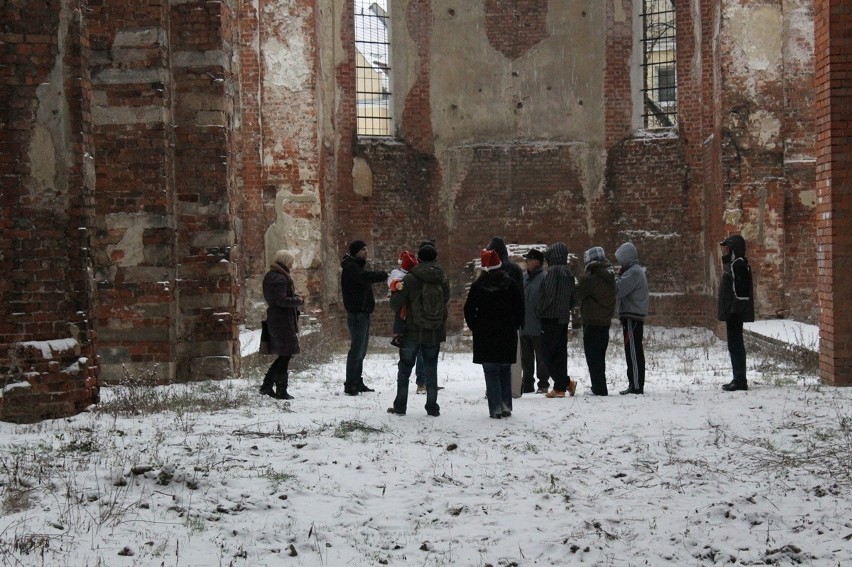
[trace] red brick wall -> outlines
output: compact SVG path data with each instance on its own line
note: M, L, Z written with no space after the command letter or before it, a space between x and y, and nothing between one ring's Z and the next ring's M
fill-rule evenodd
M0 9L0 21L4 22L0 37L0 99L0 267L6 276L0 283L0 387L7 388L0 399L0 420L26 422L75 414L98 400L98 367L94 349L95 334L91 327L93 288L87 269L91 266L89 235L92 212L92 187L83 156L92 150L88 120L90 87L82 56L89 38L80 13L68 5L55 6L43 1L23 4L6 3Z
M818 198L817 213L820 220L817 231L820 316L820 376L824 381L840 385L852 385L852 288L849 284L852 273L852 236L849 219L852 214L852 194L849 189L852 184L852 163L848 141L852 131L852 111L849 104L849 92L852 87L849 70L852 65L852 47L848 40L852 19L848 2L836 0L815 0L816 74L815 120L817 125L817 170L816 177Z

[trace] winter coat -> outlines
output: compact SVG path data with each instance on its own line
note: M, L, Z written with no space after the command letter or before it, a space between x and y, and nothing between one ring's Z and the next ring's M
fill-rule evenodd
M378 283L386 280L388 276L387 272L365 270L366 260L346 254L341 263L342 270L341 277L341 289L343 297L344 306L347 312L354 313L364 313L371 314L375 307L375 300L372 288L372 284Z
M540 318L536 315L536 308L540 299L541 285L545 277L544 268L540 267L532 272L524 272L524 308L525 312L524 323L521 331L521 335L538 336L542 333Z
M440 265L433 261L422 262L413 267L403 279L401 289L391 294L389 302L392 310L397 313L401 307L405 306L408 314L404 336L404 340L412 340L423 345L433 345L446 341L446 305L450 297L450 290L447 277ZM424 283L437 283L443 288L445 307L444 322L438 329L424 329L418 326L412 315L411 303L422 291Z
M483 273L471 286L464 308L465 320L473 335L473 363L498 363L511 364L516 362L518 329L524 321L523 295L520 288L509 275L501 270L495 270Z
M617 280L617 301L619 318L626 318L644 320L648 313L649 305L649 290L645 271L639 262L638 251L630 241L621 245L615 252L616 259L621 267L621 272Z
M506 273L517 283L519 287L523 288L523 271L518 264L510 261L507 247L503 239L499 237L494 237L486 249L495 251L500 259L502 264L501 269Z
M279 355L294 355L300 352L298 336L298 319L300 314L298 309L304 302L302 298L295 293L293 281L286 266L279 263L273 263L264 278L262 285L264 299L268 305L266 319L269 336L269 353Z
M565 324L569 323L572 310L575 303L575 279L567 263L568 257L568 248L563 242L557 242L547 247L544 253L548 268L541 285L541 295L536 309L536 313L540 319L558 319L560 323Z
M729 246L730 252L722 257L723 267L723 272L719 287L718 302L718 319L725 322L732 316L739 316L743 322L752 322L755 318L752 275L748 261L745 255L745 241L740 235L734 235L727 238L723 243Z
M577 299L580 305L580 311L582 319L584 325L609 326L615 313L616 301L616 284L612 266L606 261L596 261L587 265L585 269L585 275L580 278L576 288Z

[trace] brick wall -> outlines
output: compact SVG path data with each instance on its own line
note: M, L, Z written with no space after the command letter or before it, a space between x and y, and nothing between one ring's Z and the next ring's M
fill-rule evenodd
M0 281L0 388L0 420L27 422L75 414L98 400L98 366L94 348L95 334L91 326L93 290L88 271L91 265L89 237L92 220L92 179L88 173L91 138L88 120L90 87L82 56L89 38L81 14L70 1L57 6L45 1L22 4L7 3L0 7L0 69L4 69L0 83L0 223L0 267L7 276Z
M852 16L847 2L832 0L815 0L816 74L815 121L817 125L817 166L816 181L818 200L817 210L820 220L817 231L817 262L819 271L820 333L820 376L824 381L840 385L852 385L852 287L849 283L852 272L852 233L849 229L849 219L852 212L852 195L849 188L852 183L852 170L848 140L852 130L849 101L850 79L849 70L852 59L852 48L848 40L848 31L852 25Z

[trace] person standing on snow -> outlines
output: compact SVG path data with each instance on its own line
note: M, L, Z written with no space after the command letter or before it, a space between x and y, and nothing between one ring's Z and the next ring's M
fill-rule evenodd
M501 267L502 263L495 250L482 250L480 254L482 273L471 286L464 307L465 321L473 334L473 363L482 365L486 384L486 393L490 418L497 419L510 417L512 413L511 366L516 360L518 329L524 322L524 302L521 288Z
M622 395L644 393L645 372L645 362L643 342L644 321L648 313L649 303L649 290L645 270L640 263L637 249L632 242L626 242L617 249L615 255L619 265L619 274L617 280L617 301L619 318L623 329L625 354L627 366L628 388L619 392Z
M355 240L348 246L348 251L341 263L341 287L344 305L347 312L347 325L350 335L350 347L347 357L344 393L353 396L374 390L365 385L362 374L363 362L367 352L371 319L375 306L372 284L383 282L389 277L385 271L366 271L367 244L361 240Z
M536 313L536 309L540 295L541 285L544 278L543 264L545 255L539 250L532 247L525 256L526 262L526 270L524 274L524 304L525 314L524 323L520 333L522 377L523 393L535 392L541 394L547 394L549 387L549 376L545 362L545 356L542 346L542 331L541 322Z
M388 408L388 414L406 415L410 376L418 355L422 353L425 375L426 399L425 409L429 416L440 416L440 408L437 402L437 366L441 343L446 340L446 321L448 314L447 306L450 296L450 290L448 280L441 266L437 262L437 249L430 244L424 244L418 250L419 263L403 278L401 288L390 297L390 308L395 312L406 305L407 315L406 324L399 355L396 396L392 407Z
M545 356L545 364L554 383L552 390L546 394L546 398L564 398L567 391L571 397L575 393L577 382L570 379L567 370L567 352L568 328L575 301L575 278L568 265L568 248L563 242L556 242L547 247L544 254L548 269L542 282L541 292L536 310L542 326L542 343Z
M289 250L278 250L262 284L264 298L268 305L266 322L269 335L269 353L278 356L267 371L259 393L278 399L290 400L294 398L288 392L289 371L288 367L292 356L300 352L298 333L299 307L305 302L295 291L290 271L295 261L295 257Z
M608 346L611 321L615 312L616 300L616 286L613 268L606 259L604 249L600 247L592 247L584 253L585 275L580 277L576 290L583 324L583 342L585 356L590 376L592 394L600 396L608 395L606 379L606 353Z
M750 267L745 255L746 243L741 235L731 235L721 242L723 274L720 283L718 299L718 320L726 322L727 342L734 377L731 382L721 387L726 391L748 390L746 372L746 353L743 335L743 322L754 322L753 280Z

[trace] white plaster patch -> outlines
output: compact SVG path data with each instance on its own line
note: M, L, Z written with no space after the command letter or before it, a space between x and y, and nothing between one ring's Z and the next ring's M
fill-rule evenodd
M817 203L817 191L813 190L800 191L798 196L803 206L811 208L815 207Z
M749 130L754 139L756 139L761 146L767 149L773 149L777 147L779 141L781 129L781 122L774 116L768 112L763 110L759 110L750 115L749 120Z
M783 42L783 37L782 13L778 7L764 6L752 7L732 6L727 18L731 37L734 44L740 46L744 58L742 62L746 68L742 71L770 71L778 69L781 62Z
M267 86L283 87L293 91L300 91L304 89L307 81L310 77L310 69L305 54L304 38L299 35L293 35L287 38L287 44L282 43L278 38L270 38L265 41L262 48L263 59L266 70L264 81Z

